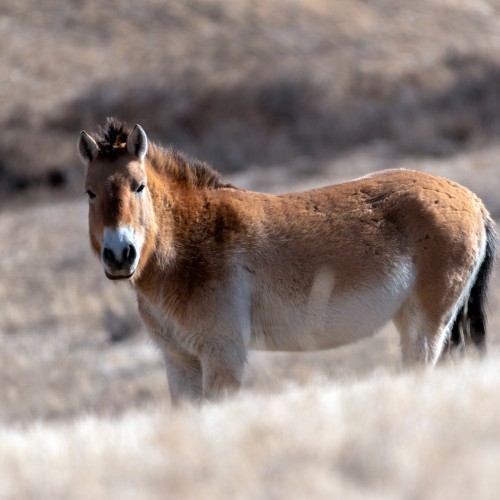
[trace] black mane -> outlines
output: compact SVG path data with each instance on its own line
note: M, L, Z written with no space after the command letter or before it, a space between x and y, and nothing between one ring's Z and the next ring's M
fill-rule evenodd
M171 148L163 148L150 142L146 159L158 173L166 175L169 179L195 187L221 188L230 186L222 182L220 174L205 162L190 158L186 155ZM123 154L127 153L126 141L132 129L128 124L115 118L108 118L104 127L100 127L97 133L93 135L99 149L99 158L106 160L112 160Z
M93 135L99 149L99 156L103 159L111 159L116 157L121 154L126 152L126 141L132 129L124 122L122 122L115 118L107 118L106 125L103 127L99 127L98 133Z

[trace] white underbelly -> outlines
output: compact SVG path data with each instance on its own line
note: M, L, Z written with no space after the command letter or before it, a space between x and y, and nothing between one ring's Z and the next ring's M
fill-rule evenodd
M293 299L289 301L283 298L283 294L279 294L269 291L256 297L252 304L250 348L260 350L302 351L335 348L372 335L391 319L400 308L410 293L412 282L411 273L402 273L370 286L366 285L354 286L350 293L336 294L332 276L317 278L307 297L302 300Z

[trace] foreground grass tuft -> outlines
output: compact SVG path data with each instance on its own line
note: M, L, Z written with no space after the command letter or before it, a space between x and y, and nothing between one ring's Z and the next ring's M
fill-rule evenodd
M497 451L500 438L498 354L483 362L470 361L433 370L394 376L383 374L339 384L327 379L270 393L244 391L234 398L222 403L179 409L151 407L112 419L86 416L69 423L38 423L23 427L0 427L0 497L5 498L164 498L166 494L173 498L302 498L313 494L316 498L493 498L500 487L500 478L497 472Z

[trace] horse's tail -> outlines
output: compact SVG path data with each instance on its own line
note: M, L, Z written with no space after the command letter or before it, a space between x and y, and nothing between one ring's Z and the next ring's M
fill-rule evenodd
M469 293L465 298L461 307L453 323L448 341L448 350L462 352L473 346L480 355L486 353L486 330L485 326L486 318L486 312L485 308L487 291L495 258L498 243L498 239L493 222L489 217L485 218L486 245L483 257Z

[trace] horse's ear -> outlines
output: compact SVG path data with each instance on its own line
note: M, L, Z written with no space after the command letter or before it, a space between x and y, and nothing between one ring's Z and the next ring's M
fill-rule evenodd
M84 164L88 164L93 161L96 157L98 153L98 148L97 144L93 138L86 132L82 131L80 134L78 142L78 151L80 158Z
M129 153L137 157L142 160L144 159L147 153L148 145L148 140L145 132L141 126L137 124L129 135L127 139L127 148Z

